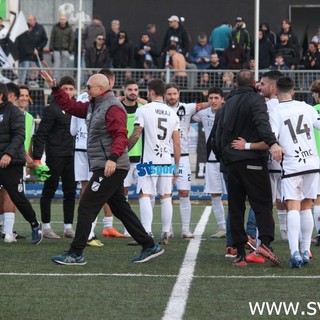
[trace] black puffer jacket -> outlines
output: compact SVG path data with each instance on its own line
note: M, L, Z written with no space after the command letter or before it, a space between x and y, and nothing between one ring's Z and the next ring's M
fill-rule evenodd
M239 87L236 91L235 95L227 101L221 110L218 127L216 133L217 153L222 155L223 162L227 165L239 161L258 159L268 161L268 151L252 150L236 150L231 147L231 142L239 137L241 137L250 142L256 142L263 141L270 146L277 142L270 125L269 118L266 105L263 97L256 93L252 87Z
M9 102L5 102L0 104L0 160L4 154L11 156L11 161L10 165L24 165L26 160L25 159L24 143L25 135L25 117L22 111L18 108Z
M39 126L34 137L33 144L33 156L35 160L41 159L45 147L46 157L55 157L72 156L74 153L74 139L70 132L70 127L71 115L66 113L57 106L52 98L50 105L44 108L43 116Z

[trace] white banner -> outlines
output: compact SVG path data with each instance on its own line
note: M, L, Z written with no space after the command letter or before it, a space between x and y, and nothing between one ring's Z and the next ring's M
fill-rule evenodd
M15 42L16 38L24 32L29 30L26 19L22 11L20 11L12 29L9 37L12 42Z

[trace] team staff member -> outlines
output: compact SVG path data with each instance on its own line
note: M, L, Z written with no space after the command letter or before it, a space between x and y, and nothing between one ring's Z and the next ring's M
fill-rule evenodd
M51 218L51 203L59 184L59 178L61 178L63 194L64 236L70 238L74 238L74 231L72 227L74 216L76 185L74 173L74 141L73 137L70 133L70 128L71 116L60 109L53 100L49 104L44 110L42 119L34 137L33 144L33 155L35 163L41 163L41 159L45 147L46 157L46 162L50 170L51 174L50 178L45 181L40 201L41 214L43 225L43 234L45 238L54 239L60 239L60 236L53 231L50 224ZM75 94L75 83L72 77L66 76L60 79L59 84L68 94L69 98L73 98Z
M8 101L8 91L4 83L0 83L0 159L0 184L5 188L14 204L22 214L25 219L30 223L32 230L32 244L39 244L42 239L42 235L40 225L36 219L36 215L30 203L25 196L23 186L23 167L26 161L24 145L25 135L25 118L24 113Z
M234 262L234 266L247 266L244 246L248 240L244 227L245 202L247 195L250 204L255 213L260 236L261 244L257 249L258 253L266 258L276 265L280 265L280 261L270 249L270 244L274 238L274 221L272 215L272 195L269 175L267 166L268 156L267 151L248 151L236 150L231 147L232 141L241 136L248 141L256 142L262 140L271 147L274 156L282 157L282 150L276 142L276 138L272 132L268 117L267 108L263 98L254 89L255 82L252 74L250 70L241 70L237 76L237 89L233 97L228 100L222 109L216 135L217 143L218 153L222 155L223 162L227 165L229 209L230 215L231 232L234 244L237 250L237 256Z
M160 255L164 252L160 245L154 243L153 239L148 235L137 217L126 200L123 190L123 181L127 174L130 164L127 149L128 142L126 124L126 112L109 88L108 78L101 74L96 74L90 77L87 83L87 90L91 102L84 103L71 100L65 92L57 86L57 82L51 78L47 72L43 71L42 76L53 90L53 94L56 102L62 109L77 117L86 118L88 129L88 143L87 148L90 167L93 174L80 200L78 211L78 220L75 237L67 253L51 258L55 263L66 265L82 265L87 264L82 254L88 239L92 224L105 202L109 204L112 211L122 222L131 235L143 248L140 255L130 261L138 263L145 262Z

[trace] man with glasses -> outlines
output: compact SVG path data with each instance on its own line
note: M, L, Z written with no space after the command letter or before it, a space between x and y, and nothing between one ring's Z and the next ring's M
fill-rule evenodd
M126 114L125 110L109 88L108 78L101 74L96 74L90 77L87 83L87 90L90 101L85 103L72 101L50 76L47 72L43 71L42 76L53 90L53 95L57 104L65 111L82 118L86 118L88 129L88 154L89 162L93 175L80 200L78 211L78 220L75 237L69 250L65 254L52 257L52 261L64 265L85 265L86 262L82 254L87 242L92 223L106 201L115 215L121 220L128 231L132 236L143 248L140 255L130 261L137 263L142 263L161 255L164 251L159 244L155 244L153 239L148 235L137 217L126 200L123 190L123 183L130 166L127 148L128 143L127 132Z
M95 69L107 68L109 64L109 56L107 48L105 44L105 39L103 35L102 34L98 34L93 44L90 48L87 49L85 57L86 63L86 67L89 68L97 68ZM89 70L89 75L91 75L95 72L93 70Z

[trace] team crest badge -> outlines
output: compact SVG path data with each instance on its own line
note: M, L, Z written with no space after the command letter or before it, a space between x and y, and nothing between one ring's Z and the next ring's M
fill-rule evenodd
M0 117L0 122L4 121L3 120L3 114L1 114Z
M97 192L100 186L100 183L95 181L94 181L91 187L91 190L95 192Z
M19 184L18 185L18 191L19 193L23 192L23 184L21 183Z

